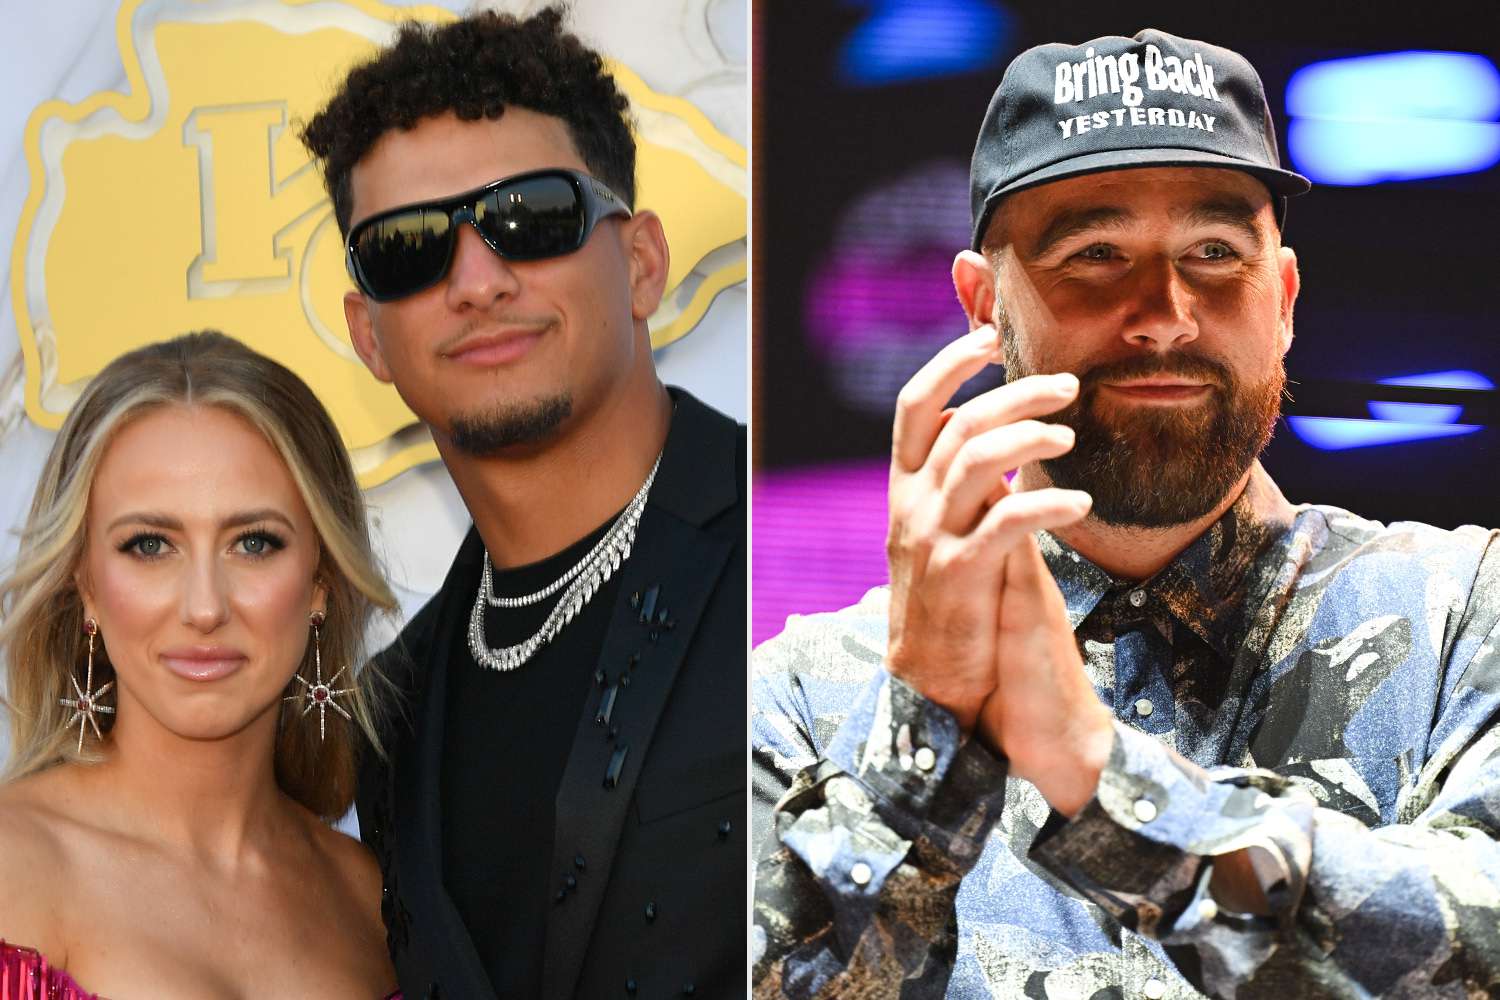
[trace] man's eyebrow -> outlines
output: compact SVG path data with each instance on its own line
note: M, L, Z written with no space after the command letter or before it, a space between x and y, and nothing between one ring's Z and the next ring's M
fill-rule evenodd
M124 524L131 523L168 530L183 531L183 523L178 519L169 515L153 512L131 512L114 519L106 529L111 531ZM290 519L273 507L239 512L231 515L222 522L221 529L229 529L265 521L279 521L295 534L295 527Z
M1193 226L1204 226L1219 225L1231 227L1250 241L1257 252L1264 248L1265 238L1255 222L1259 210L1247 200L1232 196L1223 196L1200 202L1182 210L1173 213L1173 218Z
M1113 229L1123 227L1134 215L1126 209L1114 206L1099 206L1091 208L1063 210L1052 219L1034 243L1031 252L1033 258L1041 257L1059 242L1080 232L1097 229Z

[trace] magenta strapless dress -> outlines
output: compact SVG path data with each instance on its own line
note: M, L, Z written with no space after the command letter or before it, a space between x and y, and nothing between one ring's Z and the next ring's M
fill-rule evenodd
M68 973L53 966L36 950L11 946L0 940L0 1000L104 1000L100 995L83 990ZM381 1000L403 1000L398 990Z

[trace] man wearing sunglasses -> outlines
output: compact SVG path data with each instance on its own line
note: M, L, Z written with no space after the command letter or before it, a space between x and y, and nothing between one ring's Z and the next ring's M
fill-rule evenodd
M381 753L367 754L358 799L361 831L382 862L389 943L406 997L730 996L744 988L745 439L742 427L656 377L647 324L663 293L669 256L660 220L650 211L633 212L635 156L626 100L593 51L563 29L561 13L550 8L525 19L483 12L442 27L405 25L392 46L355 70L303 134L325 173L355 287L344 300L351 341L375 378L391 383L430 431L474 522L440 590L378 661L405 694Z
M971 165L972 241L952 267L971 332L943 348L902 390L895 413L890 483L890 583L843 612L801 618L756 651L754 738L758 849L754 949L756 997L1199 998L1500 996L1500 532L1375 523L1336 508L1289 504L1257 461L1276 421L1299 284L1296 255L1281 240L1287 199L1310 184L1281 165L1261 80L1240 54L1151 30L1026 50L1006 69L980 130ZM1003 361L1007 384L948 409L963 380Z

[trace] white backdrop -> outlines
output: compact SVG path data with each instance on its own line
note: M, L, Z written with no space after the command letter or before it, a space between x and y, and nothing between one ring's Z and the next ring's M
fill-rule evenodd
M126 90L126 80L115 36L119 0L0 0L0 233L5 237L0 279L0 576L13 565L19 528L29 506L36 478L55 434L30 422L24 409L22 359L11 297L10 252L30 180L21 141L27 119L36 106L54 97L74 103L103 90ZM690 100L723 134L748 147L747 57L748 49L746 0L574 0L571 21L574 30L606 54L636 71L654 91ZM470 520L440 463L429 463L410 470L367 492L372 528L405 615L410 615L437 589ZM702 322L690 334L656 353L664 380L684 386L709 403L744 422L748 411L746 379L748 348L746 293L743 283L720 293ZM478 5L524 12L544 4L519 0L477 5L457 0L432 0L432 4L461 13ZM0 764L7 752L4 713L0 713ZM395 630L387 625L371 641L381 645Z

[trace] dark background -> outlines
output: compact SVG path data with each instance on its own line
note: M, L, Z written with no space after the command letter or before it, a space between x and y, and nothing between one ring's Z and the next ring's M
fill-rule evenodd
M1286 159L1285 83L1296 68L1317 60L1382 51L1428 49L1478 53L1500 64L1497 4L1265 4L1216 2L1008 3L987 65L956 74L872 85L851 82L841 70L847 39L889 5L878 2L793 2L762 3L756 10L755 227L756 467L764 472L889 453L889 409L850 405L834 374L840 360L808 338L809 310L838 313L840 302L810 302L816 271L850 248L834 231L856 200L923 167L952 161L958 191L931 192L951 213L955 196L968 209L963 179L979 122L1006 63L1023 48L1046 41L1076 42L1151 26L1239 50L1261 73ZM1500 384L1500 350L1492 304L1500 275L1500 168L1475 174L1361 187L1318 186L1291 204L1285 239L1298 252L1303 280L1287 366L1298 413L1359 416L1332 386L1298 388L1300 383L1365 382L1384 377L1454 369L1475 370ZM1281 425L1263 461L1291 501L1339 505L1380 520L1416 519L1447 526L1468 522L1500 524L1500 418L1491 392L1463 415L1464 423L1488 422L1483 430L1464 436L1336 451L1314 450ZM899 312L918 295L947 294L952 309L932 319L942 340L963 333L964 321L946 276L953 255L967 240L963 231L946 246L907 247L906 282L888 282L889 309ZM919 340L907 365L912 371L937 343Z

